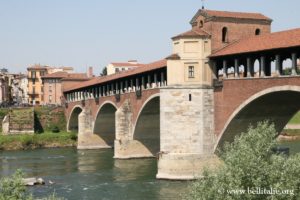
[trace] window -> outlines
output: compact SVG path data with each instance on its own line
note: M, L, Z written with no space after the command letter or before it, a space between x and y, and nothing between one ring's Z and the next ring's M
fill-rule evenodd
M31 71L31 78L36 78L36 71Z
M204 51L205 53L209 52L209 46L208 41L204 41Z
M188 75L189 78L194 78L194 66L189 66L188 69L188 73L189 77Z
M33 87L33 91L32 89L33 94L35 94L35 87Z
M49 95L49 103L53 102L52 101L52 95Z
M45 71L40 71L40 76L44 76L45 75Z
M51 94L52 90L52 85L49 85L49 91Z
M35 85L35 79L33 79L32 82L33 85Z
M119 68L116 68L115 71L116 73L119 72Z
M255 35L260 35L260 29L256 29L255 31Z
M204 23L203 23L202 19L199 23L199 27L202 28Z
M223 27L222 32L222 41L223 43L228 42L228 31L227 27Z
M126 70L124 69L126 68L122 68L122 71Z

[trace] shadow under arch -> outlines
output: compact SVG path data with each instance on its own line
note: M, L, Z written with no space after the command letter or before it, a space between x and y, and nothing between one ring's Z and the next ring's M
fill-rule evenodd
M67 128L68 131L76 132L78 133L79 122L78 121L79 114L83 111L82 107L78 106L76 106L72 109L71 114L68 121Z
M268 120L273 123L274 123L276 131L280 133L288 122L300 109L300 86L277 86L262 91L252 96L242 103L233 113L227 121L221 133L215 146L215 150L218 148L222 147L225 141L232 142L235 136L247 131L250 125L254 126L261 121Z
M117 109L116 105L111 102L104 102L97 112L96 118L94 126L93 133L100 137L100 138L105 145L112 147L114 146L115 134L115 113Z
M133 133L133 139L138 141L142 143L144 147L148 149L150 153L154 156L160 151L160 98L159 94L157 94L152 96L146 101L141 109L137 119Z

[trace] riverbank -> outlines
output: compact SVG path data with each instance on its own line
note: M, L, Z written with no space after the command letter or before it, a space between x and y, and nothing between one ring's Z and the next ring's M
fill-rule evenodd
M47 132L45 133L30 135L7 135L9 136L0 135L0 151L3 150L25 150L43 148L48 148L69 147L75 147L77 144L77 134L64 132L56 133Z
M282 133L278 136L278 141L300 141L300 130L298 129L284 129Z

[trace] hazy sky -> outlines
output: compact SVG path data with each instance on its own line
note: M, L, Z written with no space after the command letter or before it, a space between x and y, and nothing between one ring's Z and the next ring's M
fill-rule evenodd
M84 72L88 66L93 66L97 75L103 67L113 61L126 61L132 59L145 63L151 62L165 57L171 53L171 37L190 29L189 21L201 6L201 0L82 0L0 0L0 68L5 67L11 72L25 72L27 67L35 63L54 66L73 66L77 72ZM206 0L205 5L207 9L235 11L260 12L273 19L272 31L276 31L300 27L300 0Z

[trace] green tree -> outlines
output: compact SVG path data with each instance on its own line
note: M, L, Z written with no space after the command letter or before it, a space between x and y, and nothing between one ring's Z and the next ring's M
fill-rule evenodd
M106 76L107 74L107 67L105 67L102 69L102 73L101 71L100 76Z
M269 199L275 200L300 199L300 191L299 193L300 181L299 177L300 171L300 154L293 155L288 157L283 155L274 154L273 148L277 146L276 138L277 134L273 124L266 122L258 123L256 128L250 127L247 132L236 137L233 143L226 143L220 157L223 163L218 170L214 172L205 169L203 178L193 184L190 189L189 193L184 196L185 199L214 200L226 200ZM275 193L286 193L284 194L273 194Z

